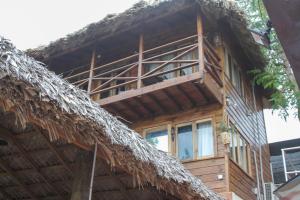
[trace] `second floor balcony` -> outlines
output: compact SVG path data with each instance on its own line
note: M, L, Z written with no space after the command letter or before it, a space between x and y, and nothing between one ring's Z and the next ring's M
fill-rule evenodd
M78 69L63 73L64 78L70 82L87 91L93 100L94 100L110 112L131 121L135 121L156 116L185 110L194 107L211 103L223 103L222 90L223 85L222 78L222 68L219 63L220 59L214 48L206 38L201 37L197 34L149 49L144 49L142 35L140 38L139 47L135 54L129 56L118 60L97 66L94 61L97 55L94 51L90 68Z

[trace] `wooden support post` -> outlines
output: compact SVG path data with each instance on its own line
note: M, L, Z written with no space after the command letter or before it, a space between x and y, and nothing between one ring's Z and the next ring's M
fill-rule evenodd
M94 73L94 69L96 62L96 60L95 49L92 54L90 69L89 75L89 79L87 93L90 95L92 89L92 85Z
M199 64L199 70L201 74L201 78L204 78L204 57L203 40L203 24L202 19L200 14L198 14L197 17L197 30L198 44L198 48Z
M139 58L138 63L138 75L137 88L141 88L142 84L142 74L143 68L142 70L143 65L142 67L143 56L144 46L144 41L143 36L141 33L139 40L139 56L138 60Z
M93 156L92 152L82 150L80 151L79 151L76 157L76 164L74 174L74 178L72 188L71 200L88 200L89 198L90 181L92 170L92 164Z

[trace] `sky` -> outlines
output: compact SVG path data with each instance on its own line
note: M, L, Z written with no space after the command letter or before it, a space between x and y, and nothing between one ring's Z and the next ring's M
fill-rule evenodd
M50 42L82 28L88 24L93 22L97 22L108 14L115 13L119 13L129 8L139 0L54 0L0 0L1 9L0 16L0 35L1 35L11 40L19 49L24 50L30 48L34 48L40 45L44 45ZM300 124L298 120L292 117L289 118L285 121L279 117L276 111L272 116L272 111L266 109L265 114L265 118L268 137L269 142L273 142L296 138L300 138Z

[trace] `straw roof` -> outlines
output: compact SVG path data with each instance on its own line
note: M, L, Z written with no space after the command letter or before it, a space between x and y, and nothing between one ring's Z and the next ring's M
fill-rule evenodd
M97 142L102 157L112 166L116 166L120 168L133 176L139 185L146 181L161 189L182 199L222 199L219 196L210 190L197 178L187 171L179 161L163 152L159 151L154 147L143 139L139 134L130 129L95 103L87 96L85 92L70 84L45 68L42 64L27 56L22 52L14 47L8 40L0 37L0 110L7 112L14 113L16 119L14 124L18 124L25 129L29 124L33 124L47 131L51 140L62 140L70 143L74 143L89 147Z
M86 47L91 46L113 37L121 33L125 33L126 31L135 29L140 30L149 23L179 12L185 9L186 13L193 13L198 9L203 13L205 17L216 24L216 27L225 22L231 29L233 34L242 48L244 52L255 67L263 67L265 63L264 59L258 46L254 41L248 29L246 20L242 11L238 9L235 4L226 0L158 0L151 3L143 1L136 4L131 8L120 14L116 15L109 15L98 22L89 25L78 31L68 35L53 42L46 46L42 46L35 49L29 49L26 53L41 61L45 61L80 49Z

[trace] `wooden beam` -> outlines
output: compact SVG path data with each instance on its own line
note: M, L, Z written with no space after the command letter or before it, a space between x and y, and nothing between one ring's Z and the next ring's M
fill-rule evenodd
M141 33L139 40L139 50L138 71L138 76L137 74L138 79L137 84L137 88L141 88L142 86L142 81L141 77L142 79L143 67L143 57L144 45L144 41L143 36Z
M96 55L95 50L93 50L92 55L89 74L88 88L87 91L89 95L91 91L92 89L92 85L94 73L94 69L96 62Z
M3 136L11 142L18 150L21 154L24 159L28 161L33 168L39 175L48 186L54 190L54 192L58 194L61 198L62 199L60 192L56 189L54 185L52 185L50 181L47 178L47 177L42 174L40 169L39 169L38 165L34 160L25 150L22 146L16 139L11 132L6 129L2 127L0 127L0 131L2 136Z
M56 156L62 165L69 174L71 177L73 174L73 172L69 165L67 164L65 160L66 160L64 155L60 152L58 150L41 131L36 131L40 133L40 134L44 139L44 140L46 143L51 152L56 155Z
M199 71L201 75L201 78L204 78L204 57L203 40L203 23L202 18L200 14L200 12L197 16L197 30L198 44L198 48L199 64Z
M103 175L95 176L95 179L94 179L96 182L103 181L103 182L110 181L114 180L114 182L116 178L120 179L124 178L125 179L131 178L133 177L127 174L116 174L114 175ZM73 179L68 179L66 180L57 180L52 182L52 184L63 185L61 184L71 185L72 187ZM34 183L26 184L27 187L34 188L46 184L43 182L36 182ZM13 190L19 187L20 186L12 185L8 185L4 187L1 187L0 190L0 194L2 190L4 192L5 192L4 189L11 190Z
M37 200L37 199L30 189L24 184L21 180L14 172L6 163L7 162L3 161L0 157L0 167L10 175L17 183L19 185L24 189L31 198L31 199L36 200Z
M123 101L119 103L123 103L126 107L128 107L130 111L139 117L142 117L140 118L144 117L139 110L137 110L135 106L133 106L126 100Z
M186 98L191 103L194 108L197 104L194 100L189 94L190 93L188 93L179 85L176 86L176 87Z
M179 102L178 102L176 97L175 97L170 93L169 93L167 89L163 89L164 94L168 97L168 99L174 103L174 104L178 109L179 110L183 110L183 108Z
M220 104L223 105L223 91L221 87L213 81L213 77L208 73L206 73L204 78L203 83L204 83L203 86L205 86L212 95L213 93L213 95Z
M39 168L42 171L60 170L63 168L64 168L64 166L60 164L56 164L58 165L52 165ZM15 170L13 171L17 174L28 173L36 172L35 169L31 168L27 169L21 169ZM9 175L8 174L7 172L0 172L0 177L5 175ZM6 160L7 159L3 159L5 158L1 156L2 159ZM74 166L74 163L70 164L73 166Z
M177 85L182 84L187 82L191 82L200 81L200 72L196 72L186 76L182 76L166 80L163 81L158 83L141 88L133 90L129 90L123 93L95 101L98 103L102 106L108 104L114 103L115 102L119 102L123 100L138 96L142 96L151 93Z
M136 97L135 99L134 97L135 102L141 107L146 110L149 114L149 115L153 116L154 115L154 111L148 106L144 103L143 102L140 97Z
M148 96L159 108L161 110L164 112L167 112L167 109L163 106L161 104L157 98L154 94L148 94Z
M205 95L200 86L200 82L196 82L198 83L192 83L192 85L204 99L205 103L208 103L209 101L209 99L206 94Z

